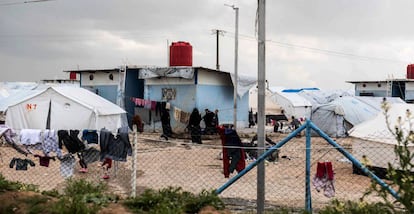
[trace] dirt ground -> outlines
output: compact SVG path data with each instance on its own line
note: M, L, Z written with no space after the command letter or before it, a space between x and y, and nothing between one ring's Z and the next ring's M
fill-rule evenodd
M183 190L198 193L205 189L209 190L220 188L236 175L236 173L231 174L229 179L224 177L221 156L222 146L218 136L204 137L202 145L190 143L187 137L174 138L167 141L160 140L158 133L144 133L137 136L137 154L136 165L137 173L133 173L133 156L128 158L128 162L119 162L115 164L111 172L111 177L108 181L102 179L103 172L99 162L89 164L89 173L80 173L78 162L75 167L74 177L87 179L98 182L107 182L112 192L125 198L130 196L135 188L136 194L138 194L147 188L159 189L171 186L181 186ZM287 207L303 208L305 200L305 137L292 139L280 149L278 162L265 162L265 184L266 204ZM51 161L50 167L41 167L33 156L25 157L6 145L2 145L0 149L0 171L6 179L25 183L38 185L40 190L62 189L65 180L60 174L59 169L60 165L59 161ZM337 151L324 140L316 137L312 137L311 180L316 170L316 163L322 161L329 161L333 163L335 175L335 199L358 200L371 183L367 177L353 174L351 164ZM253 167L246 174L222 192L220 196L233 206L242 210L253 208L248 206L254 206L254 202L257 197L257 169ZM13 157L28 158L36 163L36 167L31 167L26 171L17 171L9 167L9 162ZM325 206L333 198L328 198L311 186L312 203L314 208ZM251 140L255 130L251 129L239 132L240 137L246 142ZM352 151L352 141L346 138L336 139L339 144ZM274 142L279 142L287 136L287 134L275 133L267 133ZM253 161L247 160L248 169ZM368 200L379 200L375 197L369 197ZM131 135L131 143L134 144L135 140ZM130 179L135 176L137 180Z

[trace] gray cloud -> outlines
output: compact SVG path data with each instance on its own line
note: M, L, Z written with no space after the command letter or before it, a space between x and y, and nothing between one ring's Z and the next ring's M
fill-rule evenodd
M257 1L244 0L224 1L217 0L205 1L179 0L175 1L127 0L120 1L108 0L58 0L49 2L6 6L0 5L0 63L4 72L3 81L35 81L42 79L67 77L62 71L77 68L92 68L115 67L127 62L131 64L166 66L168 61L167 54L168 42L183 40L188 41L193 45L193 65L215 68L216 41L211 29L225 30L224 36L220 36L220 69L232 72L234 67L234 30L235 14L232 8L223 5L234 4L240 8L239 33L239 73L257 76L257 42L255 38L255 24ZM414 29L407 24L413 17L411 9L414 2L400 0L394 1L378 0L356 1L340 1L318 0L312 1L293 0L289 1L266 1L266 51L266 75L272 85L291 87L352 88L346 80L383 79L390 75L397 76L404 76L406 66L411 60L414 53L412 37Z

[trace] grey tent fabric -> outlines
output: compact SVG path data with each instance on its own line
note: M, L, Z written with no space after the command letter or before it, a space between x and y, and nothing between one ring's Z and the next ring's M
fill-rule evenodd
M345 137L346 135L345 123L344 118L344 111L341 106L339 106L336 104L327 104L319 106L312 114L311 119L311 120L315 125L329 136L332 137Z
M328 135L332 137L346 137L348 130L354 126L372 118L376 116L379 111L371 106L363 102L352 96L346 96L342 97L339 97L332 101L326 104L320 105L315 109L313 110L311 118L312 122Z

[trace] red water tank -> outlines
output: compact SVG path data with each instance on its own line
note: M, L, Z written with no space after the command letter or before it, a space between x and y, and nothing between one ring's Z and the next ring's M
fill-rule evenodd
M180 41L178 42L172 42L171 46L170 47L170 58L169 63L170 61L170 66L192 66L192 46L187 42Z
M76 80L77 78L77 73L72 71L70 73L70 80Z
M414 79L414 64L409 64L407 67L407 79Z

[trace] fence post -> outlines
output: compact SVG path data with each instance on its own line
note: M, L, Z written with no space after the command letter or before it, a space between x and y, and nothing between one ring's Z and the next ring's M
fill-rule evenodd
M133 137L134 139L133 144L133 148L132 165L131 185L132 188L131 197L134 198L136 197L136 181L137 163L137 146L138 148L137 139L137 126L135 125L133 125Z
M305 203L305 207L306 211L312 213L312 203L310 179L311 158L311 128L309 124L309 120L306 120L306 166L306 177Z

